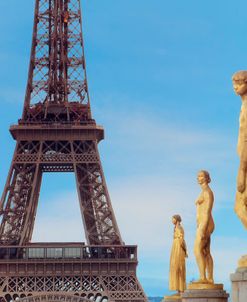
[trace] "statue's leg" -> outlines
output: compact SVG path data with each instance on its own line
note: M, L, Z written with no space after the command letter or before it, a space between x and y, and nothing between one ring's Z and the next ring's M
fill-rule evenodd
M246 189L244 193L237 192L236 197L235 207L234 209L237 215L240 219L245 228L247 229L247 191Z
M194 253L196 258L196 260L199 270L200 276L200 280L197 281L199 282L204 282L207 280L206 277L206 260L204 254L204 241L198 233L196 236L196 237L194 249Z
M247 163L243 161L240 161L240 164L238 172L237 183L237 190L241 193L243 193L245 190L246 173L246 169Z
M210 250L211 241L210 236L207 241L207 244L205 248L206 256L206 268L208 276L208 278L207 278L210 283L214 283L213 274L213 259L211 255Z

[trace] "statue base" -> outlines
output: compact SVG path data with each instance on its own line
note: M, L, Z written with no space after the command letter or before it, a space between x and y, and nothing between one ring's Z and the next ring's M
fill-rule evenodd
M204 283L198 282L193 282L189 284L188 285L187 289L190 290L223 290L223 284L217 284L205 282L206 283L202 282Z
M176 294L169 296L165 296L162 301L163 302L182 302L181 294L180 296L177 292Z
M237 302L246 302L247 300L247 263L244 261L247 261L247 256L243 256L239 261L239 265L243 265L237 269L235 273L230 276L232 284L232 301ZM244 263L246 263L246 266L244 266L243 267Z
M180 296L182 296L182 302L198 302L196 301L205 302L227 302L229 296L223 288L223 284L203 283L198 282L195 282L188 284L188 286L184 293Z

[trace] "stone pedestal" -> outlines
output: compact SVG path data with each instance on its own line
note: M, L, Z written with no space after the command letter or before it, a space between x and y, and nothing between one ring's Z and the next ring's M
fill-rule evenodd
M229 296L223 288L223 284L211 284L195 283L191 283L182 295L182 302L227 302Z
M165 296L162 301L163 302L182 302L182 299L180 295L176 294L169 296Z
M237 269L236 273L232 274L231 273L232 291L232 302L246 302L247 300L247 267L241 267Z

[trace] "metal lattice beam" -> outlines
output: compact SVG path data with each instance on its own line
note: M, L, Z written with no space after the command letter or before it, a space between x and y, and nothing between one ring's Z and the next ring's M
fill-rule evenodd
M82 20L80 4L80 0L37 0L35 10L33 37L28 82L26 92L25 104L22 118L24 123L26 121L34 123L48 121L59 121L68 122L72 121L83 122L91 120L91 115L85 64L82 30Z

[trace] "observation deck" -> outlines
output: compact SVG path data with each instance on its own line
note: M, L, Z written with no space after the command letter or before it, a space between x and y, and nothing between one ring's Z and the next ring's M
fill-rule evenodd
M137 260L137 246L127 246L123 245L119 246L91 246L80 243L34 243L24 246L0 246L0 277L3 276L16 274L21 275L38 274L61 275L76 274L81 275L87 273L122 273L120 274L135 272L138 261Z
M20 261L31 260L35 260L50 261L50 259L63 260L73 260L86 261L90 259L90 261L95 260L106 261L112 260L137 261L137 246L115 246L111 245L107 246L90 246L83 243L33 243L28 245L22 246L0 246L0 261L16 260Z
M21 123L17 125L11 125L10 130L12 137L16 140L31 140L29 141L38 140L68 140L91 140L99 142L104 139L104 130L102 126L97 125L94 123L89 124L77 123L79 124L73 123L59 122L55 123L42 122L38 123Z

